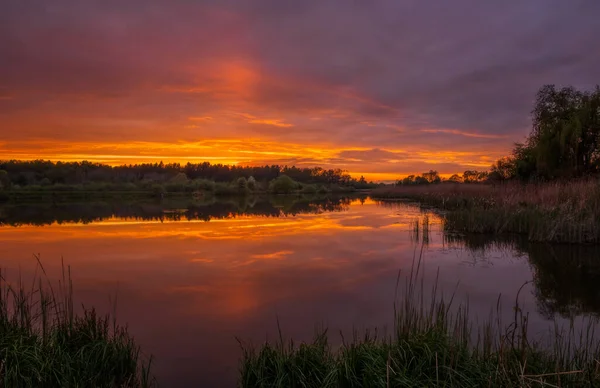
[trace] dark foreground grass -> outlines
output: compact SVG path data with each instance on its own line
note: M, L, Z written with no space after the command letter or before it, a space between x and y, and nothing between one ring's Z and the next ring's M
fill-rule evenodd
M412 270L401 303L395 305L395 325L391 335L383 335L373 332L354 336L351 341L342 340L342 346L332 346L328 341L328 331L318 332L313 342L297 344L284 341L281 335L278 341L257 347L241 342L243 352L239 383L243 387L596 387L600 386L600 374L599 369L600 349L594 337L595 321L591 317L580 331L572 325L564 330L555 325L550 341L542 345L528 337L527 318L516 302L514 322L504 327L499 318L499 302L487 323L474 327L470 325L468 306L452 306L452 300L447 301L433 289L428 303L423 299L423 286L416 287L419 262L416 270Z
M600 182L593 179L579 181L535 184L520 184L512 183L493 186L481 184L440 184L386 187L374 190L371 195L377 199L410 199L444 210L443 217L445 228L451 231L469 233L512 233L524 235L533 242L580 243L600 243Z
M129 334L126 327L120 326L108 316L101 316L93 310L85 310L80 316L74 313L70 273L67 269L56 290L49 283L38 277L30 286L20 282L12 284L0 273L0 387L149 387L155 385L150 376L150 359L144 360L137 345Z

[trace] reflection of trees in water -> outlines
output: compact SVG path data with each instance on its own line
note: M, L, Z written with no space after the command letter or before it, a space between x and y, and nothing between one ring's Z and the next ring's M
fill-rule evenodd
M0 207L0 225L9 225L13 226L26 225L48 225L54 223L94 223L114 217L125 219L172 221L221 219L239 216L252 216L277 217L308 213L313 214L347 210L352 199L347 197L288 197L283 196L270 198L248 197L232 198L224 200L209 199L204 201L178 200L139 202L116 202L112 201L50 204L51 203L8 205Z
M535 288L534 292L537 300L539 313L548 318L558 314L566 318L584 314L591 314L600 315L600 247L592 245L542 244L528 242L526 238L505 235L501 236L471 235L467 236L450 234L446 236L446 241L451 244L462 244L465 248L476 251L486 251L490 249L509 249L519 255L526 255L532 269Z
M584 245L564 245L530 244L528 249L529 259L534 271L534 282L536 286L536 294L540 307L540 312L547 317L551 317L557 313L565 317L588 313L600 314L600 263L599 259L600 248L596 246Z

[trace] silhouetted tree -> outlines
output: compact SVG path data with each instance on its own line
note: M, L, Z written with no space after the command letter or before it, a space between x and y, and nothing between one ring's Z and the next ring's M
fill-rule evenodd
M463 182L466 183L472 183L477 182L479 174L479 172L475 170L465 170L463 174Z
M540 179L570 178L600 171L600 87L596 86L592 92L579 91L572 87L558 89L553 85L546 85L538 91L532 115L532 130L525 143L516 143L510 158L493 166L492 171L496 171L501 177L518 178L523 180Z
M423 178L429 183L440 183L441 181L441 179L437 171L433 170L429 170L431 171L422 174L422 178Z
M448 177L448 181L452 182L456 182L457 183L462 182L462 177L457 174L453 174L449 179Z

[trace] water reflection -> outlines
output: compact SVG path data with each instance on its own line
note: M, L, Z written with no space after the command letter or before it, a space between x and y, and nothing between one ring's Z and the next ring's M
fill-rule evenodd
M394 294L398 270L409 269L415 252L425 242L424 272L428 283L440 272L440 289L454 290L461 283L456 298L469 301L473 313L486 318L501 293L507 299L506 322L515 314L509 306L523 282L535 280L522 294L521 304L526 311L541 312L530 318L535 330L542 330L554 314L559 317L599 311L593 247L541 246L509 238L495 239L444 234L438 215L410 204L380 204L365 198L321 198L313 201L301 198L276 197L213 202L146 202L5 206L0 209L0 264L11 273L33 273L35 266L31 253L40 253L47 271L55 278L59 278L61 258L72 265L77 298L84 303L109 309L108 294L118 292L118 319L127 322L145 350L156 355L156 371L164 386L234 386L239 352L235 336L256 342L278 335L278 320L286 335L298 340L311 339L315 324L327 324L331 333L392 324Z
M269 217L292 216L305 213L316 214L324 212L340 211L347 210L352 199L358 199L364 201L365 197L307 197L284 196L260 197L254 196L223 199L212 198L207 200L176 199L160 201L136 201L122 202L116 201L104 202L56 203L8 204L0 206L0 225L18 226L23 225L36 225L40 226L53 224L74 223L86 224L115 218L123 219L171 221L196 220L209 221L213 219L221 219L236 216L258 216Z
M593 245L554 244L529 243L526 238L517 236L462 235L446 234L445 239L448 244L458 246L464 246L480 257L485 258L490 250L508 250L514 256L521 256L527 258L532 270L532 281L535 286L534 291L537 302L537 312L548 319L556 317L569 318L587 314L600 315L600 262L598 258L600 254L600 247Z
M534 269L534 278L540 304L540 312L549 317L559 314L564 317L570 317L587 313L600 314L600 272L599 251L597 247L589 246L573 246L529 245L527 250L530 262Z

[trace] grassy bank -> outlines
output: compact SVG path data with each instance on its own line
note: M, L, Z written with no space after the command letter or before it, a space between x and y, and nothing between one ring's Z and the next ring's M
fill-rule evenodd
M149 373L150 361L144 361L139 349L125 327L119 325L108 316L99 315L93 310L86 310L79 316L74 311L71 281L67 271L57 288L38 278L29 286L22 282L10 283L4 276L0 276L0 385L6 387L149 387L154 384Z
M471 233L514 233L526 235L530 241L541 242L576 243L600 243L600 184L595 180L579 180L581 181L524 185L520 184L485 185L481 184L440 184L386 187L377 189L372 192L372 197L379 199L406 199L413 200L442 209L446 228L453 231Z
M528 336L527 317L516 301L514 320L506 326L500 321L500 305L496 306L487 323L473 326L467 305L452 306L452 297L448 300L439 295L435 286L430 294L430 299L424 299L423 284L418 275L420 263L413 267L399 302L394 305L395 323L390 335L373 332L354 336L351 340L343 339L341 346L332 346L328 341L328 331L319 332L313 342L297 344L285 341L281 335L279 340L256 347L242 342L243 357L241 362L240 385L244 387L513 387L594 387L600 384L598 365L600 349L592 331L597 320L589 318L580 332L572 326L564 330L555 325L550 342L543 345Z

